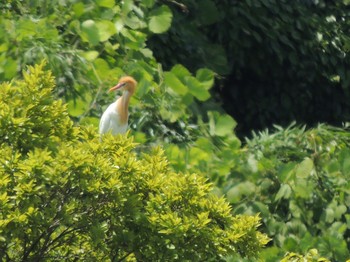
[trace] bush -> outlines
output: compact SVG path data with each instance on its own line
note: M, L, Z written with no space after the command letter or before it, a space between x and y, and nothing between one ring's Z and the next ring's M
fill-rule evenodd
M259 249L268 242L267 236L257 231L260 221L260 217L242 215L232 216L230 206L225 200L210 193L211 185L200 175L185 173L175 173L171 171L161 149L156 147L149 153L137 155L132 137L105 135L101 143L94 129L73 127L64 106L50 97L53 79L49 72L44 72L42 65L30 67L23 80L2 84L0 96L0 130L2 130L0 156L0 254L4 261L72 260L89 261L170 261L175 260L218 261L228 254L238 253L244 256L256 256ZM6 137L4 129L11 131L11 137Z
M273 133L263 132L254 135L252 139L246 141L247 145L243 148L240 164L237 164L222 186L222 190L234 207L234 214L250 214L261 212L263 219L264 231L273 238L272 247L264 250L262 257L267 261L275 261L276 257L281 258L287 252L305 253L309 250L315 248L319 251L320 255L335 261L344 261L350 257L349 248L349 199L350 149L350 135L347 129L321 125L316 128L307 130L293 125L285 129L278 127Z

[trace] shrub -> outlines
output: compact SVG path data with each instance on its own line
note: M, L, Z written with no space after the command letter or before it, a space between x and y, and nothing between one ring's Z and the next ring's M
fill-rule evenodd
M175 260L218 261L228 254L238 253L244 256L256 256L259 249L268 242L267 236L257 231L260 221L260 217L242 215L232 216L230 206L224 199L211 194L211 185L200 175L185 173L175 173L171 171L161 149L156 147L149 153L137 155L132 137L128 136L104 136L101 143L95 130L73 126L62 103L54 100L49 95L53 87L53 80L50 72L44 72L42 65L29 68L29 72L24 74L24 80L2 84L0 96L0 128L1 132L0 141L0 254L4 261L72 260L87 261L170 261ZM6 130L11 133L11 137L6 137Z
M263 219L264 231L273 238L272 247L263 251L263 256L266 261L275 261L287 252L295 252L304 254L309 250L315 248L319 251L320 255L335 261L344 261L350 257L348 244L349 236L349 186L348 177L350 173L350 135L348 130L319 124L318 128L307 129L291 125L289 128L278 128L273 132L261 132L248 141L242 151L240 164L237 164L222 186L223 191L234 207L234 214L249 214L261 212Z

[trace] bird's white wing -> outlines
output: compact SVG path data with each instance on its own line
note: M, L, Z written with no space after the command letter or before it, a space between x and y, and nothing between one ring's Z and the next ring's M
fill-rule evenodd
M111 110L113 105L114 107L114 103L110 105L103 114L100 120L99 128L99 132L100 134L104 134L108 132L110 130L111 126L112 113Z
M99 128L99 132L100 134L104 134L108 132L110 132L114 135L118 134L122 134L126 132L128 127L128 123L120 123L120 117L116 109L116 102L109 106L103 114L101 118Z
M101 118L99 126L99 133L101 134L105 134L108 130L109 129L110 117L109 115L104 113Z

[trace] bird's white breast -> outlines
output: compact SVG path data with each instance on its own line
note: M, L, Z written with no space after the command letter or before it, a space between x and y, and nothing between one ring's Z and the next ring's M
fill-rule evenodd
M110 132L114 135L118 134L122 134L126 132L128 127L128 123L121 123L120 118L120 116L116 109L116 102L112 103L112 105L111 103L103 114L101 118L99 128L99 132L100 134L104 134Z

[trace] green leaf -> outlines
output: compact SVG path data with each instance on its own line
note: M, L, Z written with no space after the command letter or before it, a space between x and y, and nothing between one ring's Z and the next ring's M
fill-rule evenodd
M162 5L162 6L150 12L150 16L149 23L148 25L151 32L158 34L166 32L170 27L171 26L172 18L172 13L169 7L165 5Z
M333 209L328 207L325 212L325 221L328 223L332 223L334 220L334 211Z
M85 102L81 99L77 99L76 101L70 100L68 103L68 111L71 116L75 116L76 117L82 115L86 110L87 103Z
M296 248L298 245L298 243L295 238L289 237L284 241L283 249L284 248L286 250L291 251L296 250Z
M129 12L131 12L134 6L134 4L133 0L125 0L121 3L123 3L122 9L122 13L125 17Z
M214 146L213 145L209 139L204 137L200 137L200 139L199 137L195 144L200 148L203 150L210 152L214 150Z
M84 3L80 2L75 4L74 4L72 8L73 11L76 17L79 17L83 15L85 11L85 7Z
M125 28L121 31L122 34L125 38L125 46L126 46L131 49L137 50L138 51L142 48L144 48L146 39L146 35L142 33L139 31L133 30L129 30Z
M81 36L83 39L84 40L92 44L93 45L97 45L99 42L99 31L94 20L87 20L83 22L81 26L82 32Z
M199 162L200 161L208 161L210 157L210 154L209 156L208 152L196 147L191 147L190 152L190 158L192 162L191 164L195 164Z
M236 125L236 121L230 116L226 114L224 115L220 115L216 123L215 130L216 135L221 136L232 134L233 130Z
M285 164L284 164L279 167L279 176L281 180L285 183L289 182L292 179L294 179L296 164L294 162L290 162Z
M278 201L283 198L285 199L289 199L290 196L292 191L289 185L287 184L282 184L282 185L277 193L275 197L275 202Z
M189 76L187 77L186 78L186 85L188 86L189 90L190 93L199 100L201 101L205 101L210 98L211 95L210 94L201 84L195 77Z
M99 40L102 41L107 41L112 35L116 34L116 29L113 23L109 21L105 20L101 21L96 22L96 26L98 30Z
M314 167L314 163L313 163L312 159L308 158L305 158L298 166L296 170L296 176L301 178L305 178L309 177Z
M344 205L342 204L338 206L337 205L334 211L334 214L335 218L339 219L343 216L342 215L346 213L347 209L348 208Z
M238 185L233 186L227 193L226 192L227 198L231 203L236 203L242 200L242 197L245 196L245 197L250 195L254 193L256 189L256 186L252 183L248 181L237 184Z
M98 73L99 77L103 79L109 77L110 72L110 68L108 63L103 59L102 58L98 58L93 62L97 73Z
M29 37L34 36L37 30L37 28L36 30L37 24L31 20L25 19L27 20L21 20L18 22L17 29L18 40L22 40Z
M8 59L7 57L6 63L4 67L5 73L5 79L9 79L8 80L14 77L17 73L17 69L18 65L17 66L17 61L9 57Z
M82 53L82 55L87 61L91 62L93 61L98 57L99 53L97 51L93 50L91 51L87 51Z
M187 93L188 92L188 88L176 77L176 75L171 72L165 72L164 74L164 78L165 84L172 88L175 92L181 95L183 95Z
M349 149L345 149L347 150L343 150L340 155L341 162L342 164L342 168L344 173L350 173L350 153Z
M115 7L114 6L115 4L115 0L97 0L96 2L98 6L109 8Z
M163 108L162 107L159 111L161 116L165 119L172 123L176 122L183 114L182 112L178 110L170 112L170 111Z
M207 90L208 90L213 86L214 82L214 73L212 70L204 68L197 70L196 74L196 78L200 81L203 87Z
M154 7L152 6L155 4L155 0L143 0L142 2L142 6L143 5L148 8Z
M97 127L99 125L100 119L96 117L83 117L81 121L80 122L81 125L91 126L95 126ZM76 116L81 116L82 113L85 113L83 112L79 114ZM78 112L74 112L74 115L75 114L79 113ZM69 104L68 107L69 109ZM74 109L72 110L74 111Z
M309 183L307 179L299 177L299 178L296 179L295 187L294 188L295 196L298 197L302 198L307 199L312 195L313 187L313 183Z
M191 74L187 68L180 64L176 64L176 65L172 67L171 72L177 76L184 84L186 80L186 78L187 76L191 76Z

